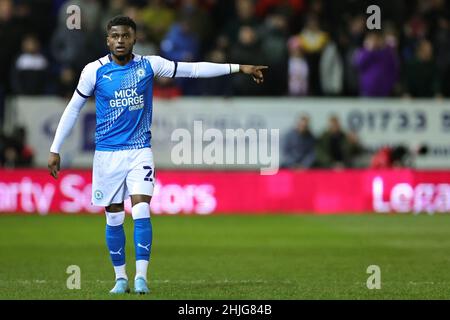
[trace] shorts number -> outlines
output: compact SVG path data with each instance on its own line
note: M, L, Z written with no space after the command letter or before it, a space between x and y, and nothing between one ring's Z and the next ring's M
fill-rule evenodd
M152 175L153 171L151 167L149 166L143 166L143 169L148 170L149 170L149 171L146 176L145 175L144 181L148 181L153 182L153 178Z

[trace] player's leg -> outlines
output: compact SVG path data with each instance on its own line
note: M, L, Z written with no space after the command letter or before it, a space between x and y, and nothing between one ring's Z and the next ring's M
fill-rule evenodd
M132 214L134 222L134 238L136 261L135 290L138 293L148 293L149 291L147 287L147 272L152 246L152 225L150 217L150 207L149 207L151 196L145 195L131 195L132 207Z
M125 269L125 234L123 226L125 215L123 200L126 194L126 190L125 181L128 170L127 165L127 159L123 157L123 153L117 152L110 152L96 151L94 158L92 192L92 203L97 206L101 206L105 207L106 223L106 229L105 234L106 238L106 242L115 273L116 283L115 287L109 292L114 293L122 293L129 292L128 281Z
M131 168L127 176L126 182L127 188L131 196L132 206L132 214L134 222L134 236L136 259L135 291L139 293L145 293L149 292L147 285L147 271L150 258L152 243L152 225L150 217L150 202L154 187L155 179L153 158L152 153L150 148L135 150L130 155L133 160L130 164Z
M126 273L125 248L126 239L123 225L125 217L124 205L122 203L118 204L112 204L109 206L105 207L105 212L107 221L106 228L106 241L115 273L116 285L111 291L111 293L122 293L129 292L128 282L128 278Z

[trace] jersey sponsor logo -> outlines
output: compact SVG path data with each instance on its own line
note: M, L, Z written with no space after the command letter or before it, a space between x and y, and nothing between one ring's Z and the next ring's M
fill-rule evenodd
M137 92L137 88L126 89L116 90L114 93L115 99L111 99L109 104L111 108L124 107L128 107L130 111L142 109L144 106L144 95L139 95Z

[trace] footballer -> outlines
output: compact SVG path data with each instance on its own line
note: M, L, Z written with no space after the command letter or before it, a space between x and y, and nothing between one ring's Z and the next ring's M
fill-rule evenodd
M118 16L110 20L107 26L107 43L110 53L103 57L86 65L81 74L78 85L59 122L50 151L48 166L51 175L57 180L60 169L60 152L62 144L72 129L82 108L90 96L95 95L96 113L95 152L93 162L92 193L92 205L105 207L106 223L106 242L115 273L115 284L110 292L119 294L130 292L125 264L125 235L123 225L125 217L124 200L131 197L136 265L136 271L134 281L134 292L142 294L148 293L147 272L152 246L152 225L150 217L150 204L155 182L155 172L151 146L152 98L153 77L174 77L203 78L220 76L240 72L250 75L257 84L264 82L262 70L267 66L261 66L199 62L193 63L169 61L159 56L143 56L133 53L133 47L136 42L136 24L130 17Z

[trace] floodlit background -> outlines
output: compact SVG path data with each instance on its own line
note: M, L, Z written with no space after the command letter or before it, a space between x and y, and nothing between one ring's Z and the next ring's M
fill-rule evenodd
M108 54L105 28L109 19L121 13L132 17L138 26L135 54L158 55L171 60L267 65L264 84L258 85L240 73L211 79L154 79L152 144L156 165L156 188L151 204L154 227L154 243L149 278L153 293L147 299L318 299L449 298L450 219L450 2L442 0L390 1L322 0L72 0L0 0L0 297L11 299L46 298L105 298L114 278L104 240L104 209L91 206L91 166L94 149L95 99L89 99L61 152L62 168L60 179L53 181L46 169L49 150L60 117L77 86L81 70L88 63ZM179 144L172 134L184 128L191 156L181 163L173 158ZM76 265L82 269L81 290L66 289L66 267ZM382 289L368 289L368 266L380 266ZM213 163L204 134L209 128L219 132ZM130 216L127 221L128 265L133 267L132 225ZM225 135L229 129L246 132L240 143ZM261 169L276 165L275 175L261 175ZM67 28L79 18L80 29Z

